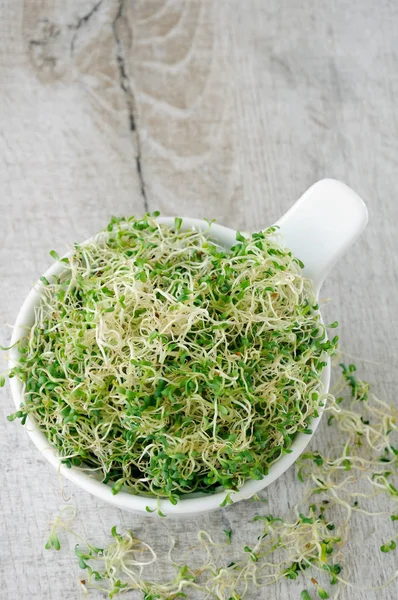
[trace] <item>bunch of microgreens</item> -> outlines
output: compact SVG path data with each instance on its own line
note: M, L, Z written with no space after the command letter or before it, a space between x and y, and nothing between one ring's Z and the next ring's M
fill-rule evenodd
M140 590L145 600L171 600L191 597L191 590L203 591L203 598L222 600L241 600L258 586L268 586L283 578L304 580L301 600L337 598L343 586L362 587L348 580L343 549L348 537L351 519L354 513L365 518L380 515L391 521L398 521L398 491L391 480L397 478L398 452L391 442L398 429L398 411L371 394L368 385L355 377L355 366L343 366L343 376L336 388L336 400L329 402L327 424L336 429L338 443L328 454L315 451L303 454L296 466L297 477L305 486L301 499L288 517L257 514L253 519L263 527L251 546L244 547L239 555L231 552L231 531L226 531L226 543L216 543L210 534L202 530L197 534L197 547L205 551L206 557L199 569L178 563L172 559L172 545L168 557L176 570L175 577L167 581L154 580L145 575L145 568L157 561L156 553L149 545L135 537L131 530L120 536L115 526L112 530L112 542L104 549L95 548L85 542L75 548L80 566L88 575L81 583L85 592L92 588L106 591L111 598L120 592ZM69 531L74 512L69 506L67 518L57 517L47 545L58 549L60 544L55 530L60 527ZM387 513L374 513L366 507L366 502L383 493L391 500L391 511ZM382 553L395 551L398 531L379 548ZM398 578L398 570L388 580L375 589L382 589Z
M301 272L302 263L279 245L275 228L245 237L237 233L237 243L227 251L211 241L211 232L181 231L182 219L175 219L174 228L158 224L157 213L138 219L112 219L106 232L84 246L76 245L69 257L61 260L64 272L46 281L32 327L18 345L20 361L10 374L23 382L24 402L9 420L31 416L68 466L78 466L102 477L116 495L120 490L168 498L175 504L182 495L195 491L210 493L219 488L236 491L248 479L261 479L275 460L288 451L297 433L311 433L311 420L325 403L320 377L327 354L333 353L338 339L326 341L312 288Z

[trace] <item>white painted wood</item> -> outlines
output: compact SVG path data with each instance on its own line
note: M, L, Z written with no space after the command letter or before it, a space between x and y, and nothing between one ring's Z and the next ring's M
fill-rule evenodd
M164 213L214 218L235 228L256 229L277 219L311 183L325 176L343 179L367 201L371 221L364 236L329 276L324 295L331 298L328 314L339 320L342 345L350 356L363 358L363 371L385 398L395 399L398 329L396 314L398 253L396 183L398 136L396 101L398 89L398 4L392 0L307 0L132 0L79 0L0 0L0 166L2 233L0 242L1 326L12 322L32 282L49 266L48 250L60 250L100 229L112 214L141 214L146 208ZM7 389L2 395L0 427L0 599L68 600L81 597L77 582L80 575L73 552L74 541L65 539L60 553L49 553L43 549L49 521L63 503L56 474L38 453L20 427L4 420L13 407ZM181 523L148 521L116 511L68 485L79 510L75 529L100 546L114 523L122 523L164 551L169 531L179 540L180 549L191 547L199 525L218 534L231 523L236 548L249 544L256 534L248 521L258 507L245 502L213 515ZM383 520L374 525L354 524L347 559L353 580L378 586L396 566L396 554L382 555L378 550L380 542L391 537L391 524ZM290 471L267 491L267 512L282 512L297 499L301 488ZM303 585L284 581L269 590L253 592L248 600L298 598ZM397 584L381 592L345 590L339 598L354 600L397 599ZM317 435L313 445L334 443L326 426Z

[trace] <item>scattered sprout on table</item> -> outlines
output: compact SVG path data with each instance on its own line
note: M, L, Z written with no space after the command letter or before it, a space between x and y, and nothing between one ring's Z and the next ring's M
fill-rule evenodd
M181 597L190 597L190 590L203 591L203 598L214 598L218 600L243 600L253 587L271 586L280 579L302 580L305 588L301 593L301 600L336 598L340 588L346 586L361 589L368 589L359 582L353 582L346 578L346 559L344 550L350 531L352 515L367 519L379 515L390 522L397 520L397 496L391 493L387 485L371 474L382 465L397 476L398 453L392 443L398 428L397 414L395 409L374 396L364 382L358 381L358 385L351 386L344 376L335 388L341 401L329 405L328 410L333 413L338 442L329 454L315 450L304 454L296 468L303 483L302 497L289 515L256 514L251 520L260 524L259 535L236 556L236 550L230 543L230 530L224 531L227 541L215 542L213 536L201 529L197 535L197 546L205 550L205 560L199 569L172 560L172 546L168 557L176 570L176 576L168 581L159 582L145 575L145 567L155 562L156 554L148 545L137 539L130 530L121 535L112 529L112 541L102 551L87 545L87 550L78 549L82 556L88 576L84 585L87 590L92 587L108 592L111 598L121 591L141 590L144 599L172 600ZM391 504L394 512L376 513L366 508L366 503L383 493ZM392 538L380 550L386 554L396 549L396 542ZM383 589L398 578L396 570L388 580L373 589ZM352 468L348 473L343 463L348 457ZM346 398L347 384L352 399ZM367 392L366 401L362 393L366 386Z

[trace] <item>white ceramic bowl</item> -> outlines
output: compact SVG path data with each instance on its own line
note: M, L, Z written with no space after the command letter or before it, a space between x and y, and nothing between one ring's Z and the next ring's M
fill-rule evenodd
M318 294L324 278L337 259L360 234L366 225L367 219L366 207L358 196L343 184L333 180L323 180L312 186L278 223L286 244L307 265L303 272L313 280L314 288ZM85 490L117 507L147 516L157 516L157 509L169 516L182 517L217 509L226 497L225 490L210 495L194 494L181 498L177 505L171 504L168 500L130 494L122 491L116 495L112 494L110 485L105 484L76 467L68 468L63 464L43 433L37 429L33 418L28 418L25 427L33 442L51 464L67 478ZM291 453L283 455L269 468L269 473L261 480L248 480L239 491L231 493L231 500L235 502L249 498L281 476L297 459L315 434L322 415L311 421L312 434L298 434L291 445ZM15 344L34 323L34 309L40 302L43 285L40 280L29 293L18 314L12 336L11 345ZM236 231L213 223L210 230L211 238L227 249L236 242ZM23 399L22 383L15 377L10 380L13 399L18 409ZM196 219L183 218L183 229L209 230L208 222ZM329 390L330 374L330 358L321 375L325 393ZM48 279L62 272L64 267L59 261L43 274ZM13 348L10 354L10 367L15 366L19 358L17 349ZM174 218L160 218L161 223L174 225ZM146 507L156 512L150 513L146 511Z

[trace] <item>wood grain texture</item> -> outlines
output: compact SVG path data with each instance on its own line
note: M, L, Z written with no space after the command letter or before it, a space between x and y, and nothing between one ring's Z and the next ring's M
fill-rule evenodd
M323 295L331 300L325 313L339 320L342 345L349 356L362 357L362 370L382 395L394 402L398 346L398 255L396 177L398 158L398 124L396 101L398 94L398 4L392 0L307 0L135 0L0 0L0 154L2 234L0 242L1 314L3 344L11 335L5 324L13 322L22 301L35 279L48 267L51 247L58 251L102 228L112 214L136 214L159 208L163 213L214 218L236 228L255 229L275 221L312 182L327 175L342 179L361 194L370 208L370 223L365 235L333 271ZM61 553L47 553L43 548L49 521L63 502L56 474L34 448L20 427L4 420L12 409L8 390L2 394L0 429L0 599L67 600L81 597L72 540L65 539ZM199 525L222 537L222 528L234 529L234 548L241 548L257 535L249 519L259 508L247 502L196 520L151 522L113 509L67 484L79 510L75 528L101 547L113 523L130 527L164 553L170 533L178 540L177 552L187 553ZM379 553L380 542L391 537L389 523L382 521L365 527L354 522L347 560L352 580L378 586L396 566L396 556ZM283 512L301 493L290 471L266 491L267 512ZM298 598L301 585L284 580L269 590L253 592L248 600ZM341 600L395 600L398 596L397 584L381 592L348 590L340 595ZM324 423L312 446L333 444L334 440ZM199 561L194 549L189 557Z

